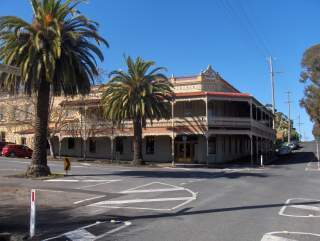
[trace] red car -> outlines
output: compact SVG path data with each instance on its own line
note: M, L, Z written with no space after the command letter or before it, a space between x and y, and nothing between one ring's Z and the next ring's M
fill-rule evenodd
M2 148L2 155L8 157L8 156L13 157L21 157L25 158L26 157L30 158L32 157L32 153L33 151L28 147L24 145L13 144L9 144Z
M1 141L0 144L0 153L2 153L2 151L3 147L4 147L9 144L15 144L13 143Z

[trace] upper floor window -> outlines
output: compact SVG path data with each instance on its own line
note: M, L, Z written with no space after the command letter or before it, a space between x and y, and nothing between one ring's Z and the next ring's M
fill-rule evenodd
M186 116L190 116L192 113L192 102L188 101L189 102L185 102L185 112Z

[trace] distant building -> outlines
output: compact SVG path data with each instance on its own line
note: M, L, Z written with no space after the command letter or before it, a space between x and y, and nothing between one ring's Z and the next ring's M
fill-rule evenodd
M172 161L186 163L217 163L240 159L255 161L263 154L266 158L272 156L275 133L272 127L273 116L271 112L250 94L242 93L227 82L209 66L206 70L197 75L180 77L171 77L170 81L174 84L175 100L171 107L173 114L173 119L154 121L152 125L149 121L143 132L143 155L145 160L157 162L168 162ZM132 158L133 152L132 138L133 134L131 121L127 121L120 129L103 120L100 102L103 86L94 86L89 96L70 98L56 97L52 106L56 113L50 119L49 129L53 135L54 150L57 155L66 156L128 160ZM3 95L0 99L0 131L2 140L25 144L32 147L33 137L33 129L31 124L33 108L32 101L24 96L12 97Z

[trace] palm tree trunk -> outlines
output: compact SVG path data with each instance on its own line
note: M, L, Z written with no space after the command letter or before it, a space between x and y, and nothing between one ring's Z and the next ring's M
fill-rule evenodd
M135 165L140 165L144 164L143 158L142 155L142 126L141 119L137 118L137 119L133 121L134 137L134 143L133 141L134 147L134 151L132 164Z
M36 177L41 176L45 176L50 175L50 169L47 164L47 144L48 122L49 99L50 93L50 84L46 81L41 81L38 91L37 99L36 101L35 120L34 127L35 125L34 144L32 160L31 164L27 170L27 176L34 176Z

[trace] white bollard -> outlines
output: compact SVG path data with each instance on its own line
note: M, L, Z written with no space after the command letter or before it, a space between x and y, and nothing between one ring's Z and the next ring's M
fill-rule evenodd
M264 166L263 161L263 155L261 155L260 162L260 166L263 167Z
M35 234L36 217L36 191L35 189L31 189L31 194L30 201L31 199L30 205L31 203L30 212L30 237L32 238Z

